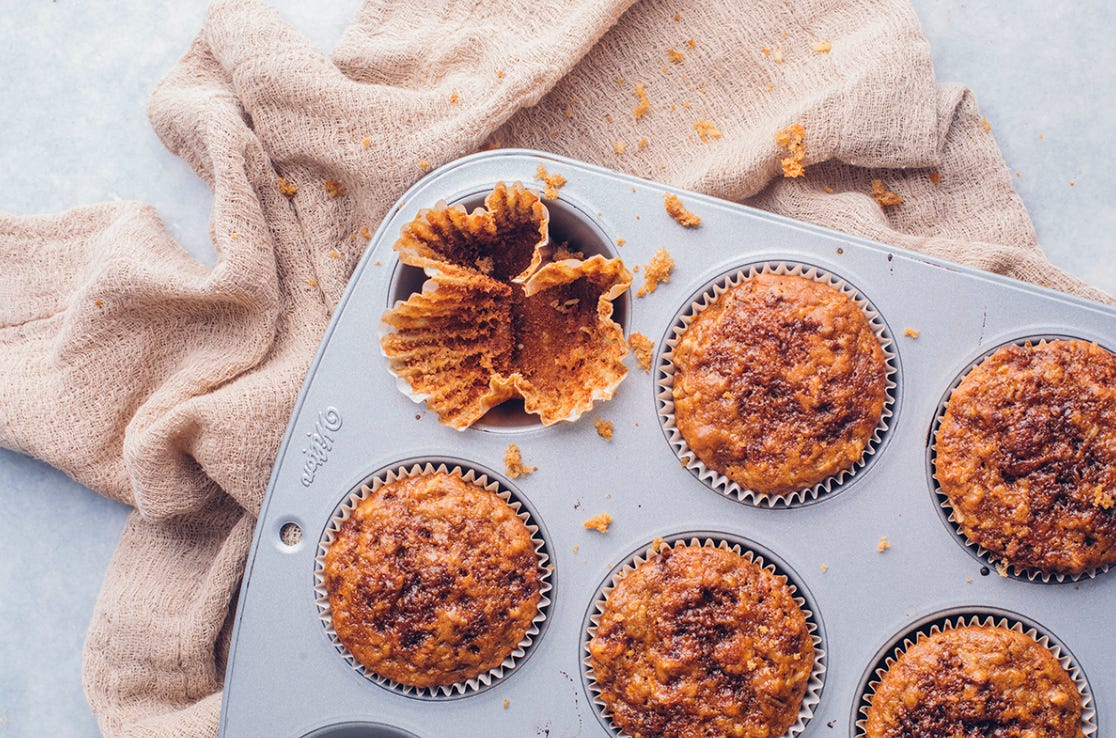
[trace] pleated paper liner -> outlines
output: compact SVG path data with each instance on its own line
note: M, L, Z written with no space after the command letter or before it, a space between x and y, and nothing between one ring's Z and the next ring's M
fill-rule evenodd
M862 678L850 722L852 738L864 738L867 724L867 716L873 696L883 677L905 651L925 638L951 629L969 626L989 626L1006 628L1026 635L1051 653L1071 678L1082 698L1082 734L1087 738L1098 735L1097 717L1091 688L1085 674L1068 648L1042 626L1018 614L997 608L973 607L939 612L925 617L892 639L879 651Z
M723 274L704 287L691 298L677 316L666 337L658 363L657 386L657 403L659 418L669 443L684 466L709 488L735 500L766 508L793 507L809 504L833 493L864 468L883 445L895 411L899 364L891 331L883 318L867 298L843 279L831 273L807 264L788 261L767 261L743 266ZM762 274L800 276L831 286L852 300L865 315L883 350L886 367L885 401L879 422L861 456L852 466L833 475L812 486L786 494L768 494L745 488L722 473L710 468L698 458L676 426L673 390L674 375L673 352L682 336L696 316L715 302L721 295L750 278Z
M814 649L814 662L796 721L781 738L792 738L802 733L813 716L823 690L827 668L827 651L824 629L817 607L808 591L796 582L796 574L773 553L749 540L726 533L710 531L696 531L676 534L656 540L633 553L613 569L598 588L583 621L581 653L583 685L600 723L610 734L619 738L632 738L613 723L608 709L600 698L600 689L594 678L589 652L589 643L594 638L606 601L613 590L622 579L656 556L665 548L675 549L693 546L716 548L733 552L770 573L788 586L795 602L803 612Z
M376 684L393 692L413 698L432 700L453 699L480 692L496 684L531 654L545 627L551 602L553 568L549 562L549 548L533 511L528 508L523 498L497 479L493 473L451 461L429 460L402 464L382 470L372 475L341 501L323 532L315 559L314 588L319 617L330 643L355 671ZM495 495L508 504L526 526L537 554L540 579L540 598L535 616L525 636L500 665L471 679L446 685L419 687L403 684L375 673L360 663L342 643L332 626L332 616L324 579L325 556L343 522L348 519L361 501L384 485L402 478L432 474L437 472L448 473Z
M1083 579L1091 579L1111 569L1107 565L1074 575L1047 572L1039 569L1015 564L978 544L967 537L956 520L952 505L938 482L936 467L937 452L936 448L938 433L952 394L969 373L999 349L1012 345L1042 345L1052 341L1067 340L1089 340L1066 335L1045 334L1024 337L999 344L983 352L960 372L947 389L939 403L930 431L930 440L927 451L927 459L932 492L940 515L944 523L955 535L958 542L972 555L990 569L994 569L1001 575L1032 582L1051 583L1077 582Z

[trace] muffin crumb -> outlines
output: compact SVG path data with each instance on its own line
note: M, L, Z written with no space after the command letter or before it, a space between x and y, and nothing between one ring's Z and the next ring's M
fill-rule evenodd
M361 226L359 232L361 237L367 240L370 240L372 236L370 229L366 226Z
M640 120L651 108L649 100L646 94L644 84L640 83L634 86L634 91L637 98L637 104L633 111L635 119Z
M895 206L903 203L903 198L898 194L887 189L881 179L872 179L871 192L874 199L883 207Z
M280 192L283 196L289 199L294 197L298 193L298 188L283 177L279 177L277 180Z
M665 195L665 208L668 214L677 222L684 227L693 228L700 226L701 222L701 218L685 208L681 200L677 195L669 193Z
M327 193L330 198L342 197L346 195L347 191L343 184L335 180L327 179L324 184Z
M666 51L668 57L672 63L679 63L683 61L685 57L683 53L671 48Z
M829 568L827 564L822 564L820 568L822 573L826 573L827 572Z
M666 248L660 248L653 256L650 262L643 268L644 284L637 292L637 297L642 297L654 292L661 283L669 282L672 271L675 265L673 260Z
M336 250L332 250L327 254L331 258L336 259L340 258L341 254Z
M422 171L429 171L431 167L430 163L424 159L423 160L419 160L418 165Z
M931 171L928 175L928 179L930 180L932 184L938 185L941 181L941 176L939 172L935 171Z
M613 147L616 154L621 155L625 153L626 149L626 143L618 140L619 141L614 142Z
M913 339L918 339L920 336L920 331L913 328L908 327L904 329L904 336L909 337Z
M891 548L891 545L886 536L881 536L881 537L877 546L877 550L880 554L884 552Z
M986 118L982 117L981 122L984 131L989 132L991 131L991 125L990 121Z
M610 514L603 512L587 520L583 524L583 528L591 530L595 530L603 534L607 533L609 527L613 520Z
M559 198L558 189L567 184L567 179L562 175L557 173L549 174L543 164L539 164L537 168L535 178L543 181L545 185L543 195L543 199L552 200Z
M781 162L784 177L790 179L805 176L805 169L804 162L806 157L805 136L805 128L800 124L793 124L778 131L775 136L775 141L777 145L787 150L790 156L783 158Z
M815 53L828 53L833 48L831 43L827 38L819 41L812 43L812 48Z
M508 699L504 699L502 705L503 703L503 709L507 710L510 706L510 700Z
M611 440L613 436L614 426L612 422L597 417L594 421L594 424L597 434L606 440Z
M528 466L523 463L521 452L518 446L514 443L509 445L505 453L504 460L506 471L509 477L514 479L520 477L525 476L537 470L538 467Z
M628 340L631 348L641 368L646 371L650 370L654 345L647 337L640 333L631 333Z
M707 143L711 139L722 139L722 134L713 122L702 119L697 121L693 124L693 128L697 133L703 143ZM688 103L683 104L689 108Z

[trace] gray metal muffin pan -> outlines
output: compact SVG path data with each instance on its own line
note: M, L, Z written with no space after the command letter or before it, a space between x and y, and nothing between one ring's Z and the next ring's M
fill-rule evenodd
M964 546L940 514L929 467L928 435L944 393L967 366L991 347L1027 336L1071 335L1116 348L1116 309L542 152L507 150L474 155L444 166L415 185L385 219L357 268L311 366L278 455L242 583L227 671L220 730L224 736L608 736L586 692L582 673L583 621L609 571L654 539L694 531L716 531L753 541L785 562L794 581L808 591L826 631L827 669L820 701L802 736L849 736L862 679L894 636L935 612L1013 612L1040 626L1070 650L1089 681L1102 736L1116 707L1116 645L1110 620L1116 608L1116 571L1073 582L1047 584L998 575ZM403 225L439 201L476 203L498 181L542 188L535 176L539 164L569 179L552 208L552 237L588 251L608 248L633 268L665 246L677 262L671 280L646 297L635 298L642 274L617 307L626 332L640 332L657 344L651 373L628 357L629 374L611 401L599 403L577 422L543 427L505 411L464 432L453 431L399 391L378 346L377 328L382 311L423 281L398 265L392 246ZM899 363L893 418L876 454L855 476L811 504L775 510L740 502L709 488L679 463L660 422L655 368L678 311L718 276L756 262L802 262L839 276L869 299L890 327ZM514 480L494 476L531 504L544 530L554 570L549 623L526 657L487 690L452 698L418 699L385 689L354 671L331 643L315 606L314 569L319 539L340 501L376 471L408 461L445 458L500 473L508 444L516 443L535 472ZM663 209L665 192L674 192L704 221L697 230L679 227ZM607 535L583 529L583 521L603 511L614 517ZM616 425L611 442L598 436L592 421L600 416ZM290 545L294 525L302 537ZM876 551L882 536L891 548Z

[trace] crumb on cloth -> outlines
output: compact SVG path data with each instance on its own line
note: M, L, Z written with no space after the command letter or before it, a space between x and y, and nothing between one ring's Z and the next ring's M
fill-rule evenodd
M343 184L338 181L330 179L327 179L324 184L327 195L331 198L341 197L346 195L347 191Z
M669 282L675 264L673 259L666 248L660 248L653 256L650 262L643 267L644 284L637 292L637 297L642 297L654 292L661 283Z
M642 369L646 371L650 370L654 345L651 340L641 333L636 332L630 334L628 341L633 353Z
M694 129L703 143L708 143L710 139L722 139L722 134L713 122L702 119L697 121L693 125ZM684 103L684 107L689 107L689 103Z
M805 175L805 167L804 163L806 155L805 137L806 133L804 127L800 124L793 124L777 131L775 141L777 145L787 150L790 155L780 160L784 177L789 178L801 177Z
M666 53L668 57L672 63L678 63L682 62L685 58L685 54L676 50L672 48L668 48Z
M634 91L637 98L637 104L633 111L635 119L639 121L651 108L643 83L639 83L634 86Z
M595 530L603 534L608 532L608 529L613 520L611 515L606 512L603 512L587 520L583 524L583 528L591 530Z
M507 473L509 477L514 479L531 473L537 471L537 467L528 466L523 463L521 452L518 446L513 443L508 446L504 456L504 461Z
M811 45L814 52L819 53L827 53L832 50L832 45L829 39L824 39L814 42Z
M884 207L895 206L903 203L903 198L898 194L886 188L881 179L873 179L871 185L871 192L873 197L880 206Z
M543 195L543 199L553 200L559 197L558 189L566 184L567 180L563 175L556 173L548 173L544 165L539 163L536 171L535 178L541 180L545 184Z
M677 195L668 193L664 195L665 199L664 205L667 213L677 222L684 227L693 228L700 226L701 222L701 218L687 209Z
M294 197L298 193L298 188L283 177L277 178L277 182L281 194L289 199Z

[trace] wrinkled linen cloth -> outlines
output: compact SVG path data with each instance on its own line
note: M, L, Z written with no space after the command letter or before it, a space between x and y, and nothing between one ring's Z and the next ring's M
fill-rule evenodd
M967 89L934 81L929 48L913 10L902 0L822 0L683 3L627 0L366 2L330 58L299 37L267 6L255 0L228 0L213 4L192 47L156 88L148 105L151 123L170 151L184 159L214 190L211 230L219 259L212 269L193 260L171 240L153 209L140 203L108 203L47 217L0 217L0 444L49 462L96 491L133 506L97 603L85 648L84 681L91 705L106 735L215 735L236 594L273 460L310 360L367 239L396 199L431 167L494 144L546 150L1096 299L1105 297L1052 267L1044 258L995 143ZM806 129L806 176L783 178L775 132L793 123ZM882 207L869 194L874 178L904 198L902 204ZM650 107L635 115L641 83Z

